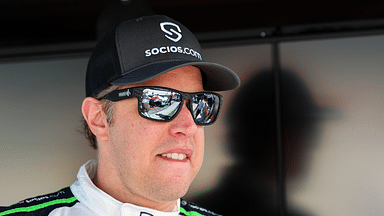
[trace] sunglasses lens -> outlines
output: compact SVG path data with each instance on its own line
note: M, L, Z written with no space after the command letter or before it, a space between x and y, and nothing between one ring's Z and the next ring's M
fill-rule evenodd
M179 104L181 103L181 94L165 89L148 88L143 90L143 93L141 99L140 111L142 115L147 117L151 119L163 121L168 121L177 113Z
M215 121L218 112L220 101L219 97L213 94L198 94L200 95L195 95L193 98L193 115L196 123L200 125L204 125L209 124Z
M155 88L149 88L143 89L141 97L141 102L139 106L139 111L141 115L149 119L166 122L172 120L177 114L181 107L182 99L182 95L179 93L169 89ZM189 104L190 109L192 109L192 115L196 124L199 125L207 125L212 123L216 120L217 116L220 106L220 97L214 94L206 93L198 93L196 94L190 94L193 95Z

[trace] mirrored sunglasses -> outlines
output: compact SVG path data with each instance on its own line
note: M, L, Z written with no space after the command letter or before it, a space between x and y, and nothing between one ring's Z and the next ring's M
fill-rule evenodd
M222 96L219 94L211 92L201 92L191 93L183 92L173 89L162 87L145 86L147 87L136 87L117 90L113 91L102 98L115 102L131 98L138 98L138 111L141 116L147 119L162 122L168 122L174 119L178 114L182 108L185 100L187 100L186 106L191 113L195 123L198 125L209 125L215 122L217 118L222 102Z

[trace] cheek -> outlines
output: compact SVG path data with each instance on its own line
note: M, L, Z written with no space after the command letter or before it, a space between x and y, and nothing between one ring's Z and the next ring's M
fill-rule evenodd
M204 156L205 140L204 133L204 129L202 126L200 129L199 127L197 134L195 136L194 141L195 149L197 154L197 158L199 166L201 166L203 161Z
M197 141L195 141L199 144L197 144L202 151L204 152L205 138L204 131L204 127L200 126L202 127L198 129L198 132L196 136L197 136Z
M114 119L113 123L110 127L110 139L111 143L115 148L116 153L123 153L131 155L136 151L136 147L138 146L134 144L140 140L141 132L140 125L142 125L141 118L137 112L137 106L133 103L138 102L133 100L131 101L127 101L124 103L119 103L115 108Z
M140 145L146 145L151 146L151 143L156 143L157 141L158 145L160 142L166 134L167 133L167 129L163 124L165 123L161 123L148 120L141 117L140 116L140 120L136 121L132 126L132 130L131 137L135 137L135 141L136 139L138 141Z
M141 117L137 115L137 118L131 118L123 120L123 118L119 119L121 126L118 131L114 136L117 142L117 144L123 148L120 153L124 152L132 158L141 159L137 161L141 161L145 158L148 159L156 148L157 145L162 142L163 137L166 133L164 127L159 127L159 125Z

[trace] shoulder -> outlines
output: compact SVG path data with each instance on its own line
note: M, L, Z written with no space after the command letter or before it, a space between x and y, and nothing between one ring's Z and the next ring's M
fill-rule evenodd
M26 199L8 207L0 207L0 216L15 216L19 215L28 216L32 216L36 215L43 216L47 215L55 209L62 207L70 207L76 204L78 201L71 191L69 187L68 187L53 193Z
M181 215L190 216L222 216L218 214L204 208L190 202L184 201L186 200L181 200L180 207L180 211Z

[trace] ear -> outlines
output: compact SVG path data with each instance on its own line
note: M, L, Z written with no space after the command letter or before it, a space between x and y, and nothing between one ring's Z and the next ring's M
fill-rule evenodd
M82 112L83 116L87 123L90 129L93 133L99 140L104 141L109 140L108 125L105 114L102 107L102 103L98 100L94 98L90 97L88 97L84 99L82 106Z

